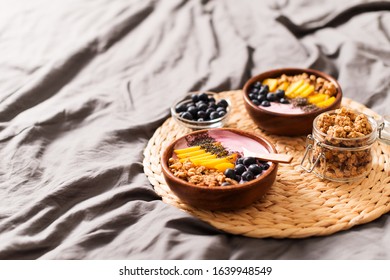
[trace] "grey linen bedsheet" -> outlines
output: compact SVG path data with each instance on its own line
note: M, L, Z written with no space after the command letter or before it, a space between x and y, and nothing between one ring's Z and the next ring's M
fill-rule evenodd
M390 259L390 218L388 214L370 223L328 236L294 240L256 239L226 234L180 210L161 201L143 172L143 150L156 129L169 115L169 108L173 101L192 90L210 90L219 91L240 89L248 78L263 71L280 67L308 67L325 71L338 79L346 96L364 104L380 114L390 114L390 2L301 0L297 1L187 1L181 0L147 1L18 1L0 1L0 259Z

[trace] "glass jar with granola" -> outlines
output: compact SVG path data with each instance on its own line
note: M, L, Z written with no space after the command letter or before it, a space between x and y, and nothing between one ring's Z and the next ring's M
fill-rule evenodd
M336 110L323 113L316 118L313 123L313 133L307 137L306 151L301 164L304 169L309 172L313 172L320 177L334 181L350 181L365 177L370 172L372 165L372 153L371 148L377 137L377 122L371 117L353 110L343 107ZM307 158L309 162L309 166L304 162Z

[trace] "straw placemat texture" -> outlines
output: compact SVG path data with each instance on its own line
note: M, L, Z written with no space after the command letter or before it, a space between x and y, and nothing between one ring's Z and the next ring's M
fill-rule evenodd
M264 198L248 207L235 211L224 212L218 211L207 211L194 208L181 202L170 190L163 177L160 162L161 154L170 142L191 131L180 126L171 118L167 119L156 131L144 151L144 170L155 190L164 202L186 211L217 228L228 233L258 238L272 237L277 238L298 238L329 235L342 230L346 230L356 225L363 224L376 219L390 210L390 162L389 158L390 150L389 146L378 142L373 145L373 162L372 169L367 177L356 182L350 183L338 183L319 179L313 174L306 173L299 167L305 147L306 137L282 137L267 134L257 127L246 112L242 98L242 91L219 92L219 98L229 98L233 104L232 113L226 126L252 132L266 137L272 141L279 153L287 153L294 157L291 164L279 164L278 174L275 182ZM378 118L377 114L357 102L344 98L343 105Z

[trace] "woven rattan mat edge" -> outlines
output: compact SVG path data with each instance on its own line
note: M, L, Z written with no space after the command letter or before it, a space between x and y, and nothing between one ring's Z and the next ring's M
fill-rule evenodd
M281 153L289 153L295 157L291 165L280 165L275 183L271 189L263 199L246 208L235 211L221 212L198 209L181 202L171 191L163 178L160 162L161 155L165 147L173 140L191 131L179 126L172 118L168 118L155 132L145 148L143 164L145 173L157 193L165 203L172 205L189 213L225 232L240 235L257 238L302 238L312 236L324 236L348 229L354 226L367 223L390 211L390 173L389 146L379 143L374 144L373 168L368 177L357 182L349 183L337 183L321 180L313 174L304 173L299 166L305 143L305 137L284 137L269 135L265 133L256 126L246 113L242 99L242 92L238 90L218 93L219 98L229 98L233 105L232 113L226 126L249 131L265 136L275 143L277 150ZM343 105L378 118L377 114L363 105L348 98L343 98Z

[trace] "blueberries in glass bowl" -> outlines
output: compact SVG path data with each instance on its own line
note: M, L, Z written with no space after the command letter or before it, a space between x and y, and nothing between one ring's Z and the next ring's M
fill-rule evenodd
M231 106L229 100L225 98L218 98L215 93L207 92L200 92L198 93L193 93L181 100L175 103L171 108L171 113L174 119L182 125L192 129L201 129L221 127L223 126L230 112Z

